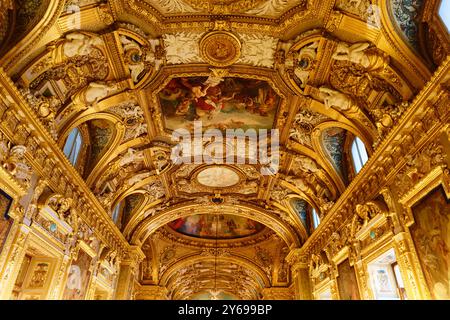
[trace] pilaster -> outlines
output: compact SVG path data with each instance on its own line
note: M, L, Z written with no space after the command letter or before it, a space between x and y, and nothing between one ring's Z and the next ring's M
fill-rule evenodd
M129 300L132 298L132 294L134 287L134 280L137 272L139 272L139 265L145 257L145 255L142 251L140 247L136 246L131 246L124 259L121 263L116 293L116 300Z
M29 227L23 224L20 224L15 236L14 240L8 255L7 262L4 267L4 270L0 273L4 276L0 280L0 299L8 299L11 295L14 285L16 279L20 270L21 265L26 251L26 244L30 229Z
M294 284L295 300L312 300L313 298L310 280L309 276L309 272L308 256L302 253L300 249L295 249L290 252L286 258L291 267L292 277Z

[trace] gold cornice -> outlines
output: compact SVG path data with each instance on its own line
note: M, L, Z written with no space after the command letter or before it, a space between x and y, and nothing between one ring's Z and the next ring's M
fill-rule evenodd
M326 15L325 11L330 7L331 0L326 0L327 4L317 8L309 4L306 10L291 9L277 18L273 18L234 14L228 15L222 11L217 15L217 19L227 19L230 29L242 32L254 32L255 29L262 33L283 37L293 29L297 33L320 25L320 21L318 18L319 11L323 12L320 16L322 17ZM152 34L156 34L169 33L181 31L203 31L213 29L214 23L210 18L210 14L207 12L199 14L173 15L164 16L146 2L142 0L132 0L125 3L117 0L112 0L112 4L114 15L125 20L134 17L138 17L147 22L146 31Z
M391 165L391 163L382 160L393 156L394 152L403 142L402 138L413 130L412 125L418 123L423 115L423 106L430 97L439 93L442 88L441 84L448 81L450 66L450 55L433 76L431 80L416 97L411 104L409 108L402 117L399 122L379 145L360 172L350 184L315 231L305 243L300 250L303 252L309 252L316 247L322 247L326 244L320 242L324 235L328 234L344 223L346 219L342 219L342 215L347 216L351 207L356 203L361 202L362 198L371 199L377 194L377 190L382 188L387 182L388 175L392 179L397 171L398 172L405 162L395 156L396 165ZM421 145L434 136L427 133L422 136ZM385 172L382 177L376 177L380 172ZM448 119L450 113L448 112L444 116ZM341 217L338 222L336 220L339 215Z
M4 190L7 194L16 200L25 195L26 191L23 186L18 183L11 175L11 174L6 171L3 167L0 167L0 189Z
M94 217L88 216L92 213L95 217L96 223L101 224L105 226L103 234L96 230L98 236L102 241L110 246L119 248L123 253L129 245L121 233L117 228L79 174L69 162L62 152L62 151L44 127L39 121L34 113L9 78L5 75L4 71L0 68L0 83L16 104L10 108L21 108L15 111L25 120L29 127L33 129L39 140L45 147L40 148L48 158L55 161L55 166L52 170L58 169L60 172L64 172L69 178L66 185L71 185L73 192L81 192L85 198L83 202L89 206L92 210L85 212L83 209L79 214L86 222L92 221ZM32 155L28 155L27 160L34 165L32 167L42 175L44 170ZM61 187L55 184L52 181L48 181L56 191Z

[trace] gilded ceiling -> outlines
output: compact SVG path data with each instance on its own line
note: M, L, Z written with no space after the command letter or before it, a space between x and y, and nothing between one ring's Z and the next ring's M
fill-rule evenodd
M43 34L30 32L20 44L3 56L1 61L56 142L63 147L70 132L78 127L84 143L75 167L103 209L112 219L115 206L123 205L116 225L130 243L141 246L146 256L140 280L147 283L166 285L174 298L190 298L208 294L215 278L225 295L236 298L256 299L265 286L289 287L290 279L285 260L288 250L302 245L311 233L311 223L306 217L313 208L323 220L355 176L349 156L349 147L356 135L363 141L370 155L401 116L409 101L430 77L440 58L421 55L424 46L433 45L418 37L422 27L415 19L424 1L413 1L412 6L405 6L402 1L359 0L355 1L325 0L244 0L210 1L188 0L123 1L70 0L52 2L39 23ZM177 163L171 160L172 132L181 128L193 132L195 121L202 121L203 129L278 129L280 146L279 171L273 175L261 175L262 161L250 162L250 155L238 154L246 163ZM24 15L24 7L11 5L8 9L12 14ZM8 25L2 25L0 41L8 42ZM40 1L27 2L38 13ZM204 147L214 141L202 140ZM34 20L26 28L33 28Z

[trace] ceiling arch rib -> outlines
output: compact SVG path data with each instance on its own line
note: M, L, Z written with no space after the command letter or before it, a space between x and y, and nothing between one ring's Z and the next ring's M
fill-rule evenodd
M292 248L300 246L300 241L297 234L294 231L292 227L281 221L277 216L262 209L251 206L239 204L231 205L225 205L211 206L207 208L194 204L187 204L167 210L145 218L136 228L132 235L131 240L132 243L142 243L154 232L161 227L176 219L197 214L224 214L235 215L241 217L248 218L265 225L276 233Z

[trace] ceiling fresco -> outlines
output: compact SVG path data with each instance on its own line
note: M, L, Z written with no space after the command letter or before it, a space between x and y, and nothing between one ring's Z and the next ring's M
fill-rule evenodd
M167 130L174 130L183 128L188 129L193 129L193 124L195 120L202 121L203 129L216 128L223 130L228 129L271 129L273 124L280 98L266 81L229 77L212 77L186 77L172 79L158 95Z
M263 230L264 226L261 224L252 220L240 217L220 214L221 215L195 215L175 220L169 223L169 226L174 230L186 235L200 238L211 239L232 239L245 237L254 235Z

